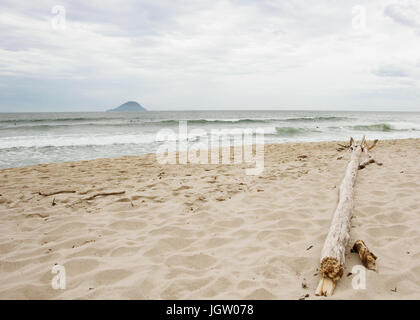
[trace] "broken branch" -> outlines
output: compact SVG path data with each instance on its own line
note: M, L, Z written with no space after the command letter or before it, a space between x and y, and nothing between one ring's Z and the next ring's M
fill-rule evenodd
M120 195L126 193L124 192L126 191L119 191L115 192L112 192L98 193L91 196L87 198L82 199L84 200L92 200L97 197L100 196L118 195Z
M363 147L363 152L366 153L366 154L368 158L359 165L359 170L363 169L368 165L374 163L375 163L380 166L383 164L375 160L369 152L373 147L375 147L378 141L378 139L377 139L371 144L373 145L369 146L368 145L366 141L362 147Z
M357 240L354 244L352 249L351 251L359 254L360 260L361 258L362 263L367 269L376 271L376 262L377 256L376 256L370 251L369 250L363 240Z
M40 191L38 193L39 195L46 196L50 196L58 194L67 193L74 193L77 191L71 190L59 190L61 191L56 191L48 193L44 193Z
M367 142L366 145L368 150L370 150L374 148L378 142L380 140L377 139L376 138L370 146L367 146Z

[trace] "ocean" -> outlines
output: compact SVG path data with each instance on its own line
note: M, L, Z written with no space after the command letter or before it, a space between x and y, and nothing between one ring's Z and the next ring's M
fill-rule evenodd
M119 113L114 112L60 113L0 113L0 168L5 168L57 162L106 158L153 153L165 142L156 138L160 129L170 129L177 133L180 120L187 121L188 129L202 129L209 134L213 130L241 128L264 129L265 143L301 142L347 140L351 136L359 139L365 134L368 139L387 139L420 138L420 113L386 112L341 112L301 111L157 111ZM201 135L190 135L187 140L191 144L203 138Z

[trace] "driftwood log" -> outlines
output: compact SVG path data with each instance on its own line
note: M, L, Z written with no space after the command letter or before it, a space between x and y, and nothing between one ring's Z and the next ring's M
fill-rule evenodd
M321 278L316 291L316 295L332 296L337 281L342 277L345 263L345 253L346 247L350 238L350 224L353 208L353 200L354 186L356 179L358 170L365 168L368 164L373 163L382 164L376 161L369 152L379 142L376 139L369 147L364 136L360 143L356 143L352 137L348 145L339 144L338 151L351 150L350 160L347 166L346 172L339 189L339 200L335 211L333 217L330 228L321 253L320 266L320 272ZM376 267L375 263L376 257L367 248L362 241L355 248L366 265L372 268ZM367 155L367 159L361 163L360 160L362 152Z
M339 189L339 200L335 211L333 217L330 228L321 253L320 266L321 279L316 290L316 295L332 296L337 281L342 277L344 268L346 247L350 237L350 224L353 208L353 200L354 186L358 171L364 168L371 163L382 164L376 161L371 155L369 151L375 147L379 140L373 141L372 145L368 145L364 136L362 140L358 145L352 137L348 145L339 144L338 151L351 150L350 160L347 166L346 172ZM376 270L376 256L368 250L363 241L359 240L354 245L352 250L358 252L363 264L369 269ZM366 154L367 159L361 163L360 160L362 152Z
M333 216L332 222L322 250L320 262L320 270L321 278L316 291L316 295L320 295L331 296L334 290L336 282L343 276L343 268L345 261L345 252L346 246L350 238L350 223L353 207L353 190L359 168L360 158L365 141L364 137L359 145L351 137L350 142L351 157L346 169L346 173L339 189L339 201Z

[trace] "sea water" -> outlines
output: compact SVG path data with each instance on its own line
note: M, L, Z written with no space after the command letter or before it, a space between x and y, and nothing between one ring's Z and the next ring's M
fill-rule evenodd
M348 140L350 136L361 138L364 134L369 139L387 139L420 138L420 113L382 112L261 111L150 111L118 113L114 112L64 113L0 113L0 168L5 168L45 163L118 157L126 155L137 155L155 152L164 141L155 138L160 129L172 129L176 134L180 121L186 121L189 130L198 129L210 134L212 130L258 128L264 129L265 143L302 142L342 140ZM188 138L190 144L204 137L191 135Z

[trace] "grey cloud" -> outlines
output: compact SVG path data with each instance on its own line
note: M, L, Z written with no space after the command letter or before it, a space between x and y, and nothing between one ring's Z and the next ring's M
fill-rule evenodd
M414 60L398 61L398 60L391 63L383 64L372 70L373 74L379 77L390 78L397 78L400 84L413 85L416 80L420 80L420 60Z
M412 28L420 29L420 12L419 5L411 2L399 4L391 4L385 7L384 14L392 19L396 22L402 25Z
M325 105L331 96L337 97L333 105L339 105L340 98L347 104L351 99L341 93L352 91L356 96L361 89L358 85L367 83L373 91L389 78L415 79L416 73L403 64L386 64L394 53L403 57L420 48L411 42L411 51L403 50L403 45L417 37L407 28L395 28L387 39L368 33L362 35L352 32L352 7L357 4L382 6L382 0L353 0L342 2L320 0L308 6L307 0L216 0L212 1L186 0L127 0L123 1L77 0L71 1L41 0L37 1L17 0L1 0L0 8L0 111L29 111L80 110L102 110L118 104L122 100L138 100L153 109L193 108L198 105L224 106L229 105L257 106L262 103L269 105ZM53 31L49 23L52 17L51 8L59 3L66 8L67 30ZM411 17L391 6L385 10L387 16L408 26L416 26ZM390 31L377 25L378 34ZM372 71L373 64L381 66Z
M382 66L374 70L373 73L378 76L383 77L409 77L410 73L409 72L406 68L399 66L395 66L390 65L386 66Z

